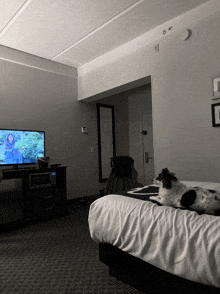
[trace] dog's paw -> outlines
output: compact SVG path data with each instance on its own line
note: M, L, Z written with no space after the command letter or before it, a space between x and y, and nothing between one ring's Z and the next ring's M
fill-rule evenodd
M158 196L150 196L149 199L152 200L159 200L161 198Z
M162 198L159 196L150 196L149 199L150 200L157 203L158 204L162 205Z

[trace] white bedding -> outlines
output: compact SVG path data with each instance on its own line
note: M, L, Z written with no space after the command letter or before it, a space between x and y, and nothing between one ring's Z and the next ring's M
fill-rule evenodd
M108 195L97 200L91 204L89 214L89 223L90 233L93 240L98 243L109 243L119 248L124 251L166 271L190 280L213 286L220 287L220 217L208 215L199 215L195 212L163 206L159 206L151 202L118 195ZM208 185L210 189L214 189L213 185Z

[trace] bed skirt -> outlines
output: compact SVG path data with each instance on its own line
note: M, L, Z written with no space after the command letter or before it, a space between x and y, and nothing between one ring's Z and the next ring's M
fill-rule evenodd
M157 293L163 294L180 293L194 294L199 293L215 294L220 293L220 289L214 287L208 286L201 284L188 280L182 278L166 272L152 265L129 254L110 244L104 243L99 243L99 260L109 267L109 274L143 292L148 294Z

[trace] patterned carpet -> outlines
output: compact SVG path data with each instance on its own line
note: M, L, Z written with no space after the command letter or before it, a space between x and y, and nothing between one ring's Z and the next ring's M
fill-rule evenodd
M98 246L90 237L88 225L88 207L74 208L70 215L57 219L39 223L13 231L0 233L0 250L1 254L0 261L0 293L9 294L40 294L88 294L92 293L121 294L140 294L143 293L122 282L108 275L108 268L98 260Z

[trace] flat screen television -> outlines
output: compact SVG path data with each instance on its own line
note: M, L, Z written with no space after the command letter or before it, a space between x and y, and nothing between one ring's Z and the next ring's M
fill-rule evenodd
M16 130L0 129L0 166L7 166L14 165L15 169L19 165L38 164L38 157L45 157L45 132L43 131Z

